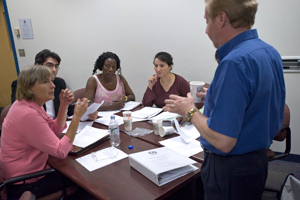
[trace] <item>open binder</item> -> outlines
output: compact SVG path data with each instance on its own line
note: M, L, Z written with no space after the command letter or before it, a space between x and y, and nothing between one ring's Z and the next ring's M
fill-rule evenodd
M199 169L191 164L197 163L195 161L189 158L166 147L162 147L158 148L140 152L131 154L129 156L129 161L131 166L149 179L157 185L160 186L194 171Z

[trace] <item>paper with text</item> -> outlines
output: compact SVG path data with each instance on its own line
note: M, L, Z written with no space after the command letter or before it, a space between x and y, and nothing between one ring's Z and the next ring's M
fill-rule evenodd
M178 133L186 143L190 143L191 142L197 138L200 137L200 134L196 128L193 124L185 125L187 126L180 127L178 122L177 120L173 120Z
M80 133L86 126L91 126L93 125L93 121L88 121L84 122L79 122L79 125L77 130L76 133ZM70 125L71 121L67 121L66 124L67 124L67 128L65 129L64 130L62 133L66 133Z
M187 144L180 136L176 137L175 137L161 141L159 141L160 144L173 150L188 157L189 157L203 151L199 141L195 140Z
M110 122L111 118L110 120L110 116L104 116L104 117L96 119L94 122L102 124L108 126ZM117 115L115 115L115 119L119 125L120 125L124 123L123 119L124 118Z
M108 147L108 148L97 151L76 159L77 163L78 162L88 170L90 171L90 172L95 170L113 163L125 158L129 156L128 155L122 151L116 148L110 147Z
M145 119L149 119L154 116L161 112L164 109L160 108L149 107L145 107L139 110L135 111L132 112L132 117L135 118Z
M120 110L131 110L139 106L140 104L141 106L141 102L129 101L124 103L126 105Z
M110 133L109 132L107 129L100 129L89 126L86 126L80 133L76 134L73 144L74 145L79 147L84 148L91 144L92 144L97 141L106 136Z
M90 105L87 109L87 110L83 116L82 115L81 121L85 121L89 119L88 114L90 114L98 110L100 106L104 103L104 99L101 103L94 103Z

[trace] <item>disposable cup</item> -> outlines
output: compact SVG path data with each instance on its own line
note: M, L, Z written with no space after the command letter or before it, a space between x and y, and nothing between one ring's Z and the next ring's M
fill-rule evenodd
M171 126L161 126L159 129L159 134L162 138L163 137L167 135L173 134L174 132L174 128Z
M130 117L131 118L125 117L123 117L125 131L131 131L132 129L132 118Z
M123 111L123 117L126 118L131 118L131 111Z
M200 103L201 101L201 97L197 97L196 94L198 92L202 92L204 87L205 83L201 81L191 81L190 84L190 92L194 100L194 103Z
M152 120L153 125L154 129L154 133L155 135L159 135L159 129L162 125L162 120Z

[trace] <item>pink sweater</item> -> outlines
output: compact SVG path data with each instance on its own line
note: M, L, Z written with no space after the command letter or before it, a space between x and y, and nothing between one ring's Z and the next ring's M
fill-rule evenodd
M65 158L72 147L72 143L69 143L70 139L66 136L63 136L60 140L58 137L66 127L61 127L56 120L53 120L45 111L43 107L38 106L35 102L23 100L21 101L15 101L11 107L5 119L2 127L0 159L2 163L3 173L4 179L8 179L12 177L34 172L48 168L47 161L49 155L60 158ZM27 181L25 183L37 181L39 178L38 178Z

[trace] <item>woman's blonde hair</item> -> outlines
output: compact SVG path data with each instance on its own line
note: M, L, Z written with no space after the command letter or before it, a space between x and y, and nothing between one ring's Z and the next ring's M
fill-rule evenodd
M213 21L217 15L221 12L225 12L228 17L230 21L231 26L234 28L242 28L246 27L250 29L253 25L255 21L255 16L257 11L258 3L254 0L204 0L207 5L207 12L209 16Z
M49 79L53 74L51 70L48 67L40 65L34 65L32 66L28 66L23 69L19 75L17 86L16 96L19 101L23 99L26 100L33 100L34 95L33 94L30 90L35 84L36 82L40 83L47 79Z

